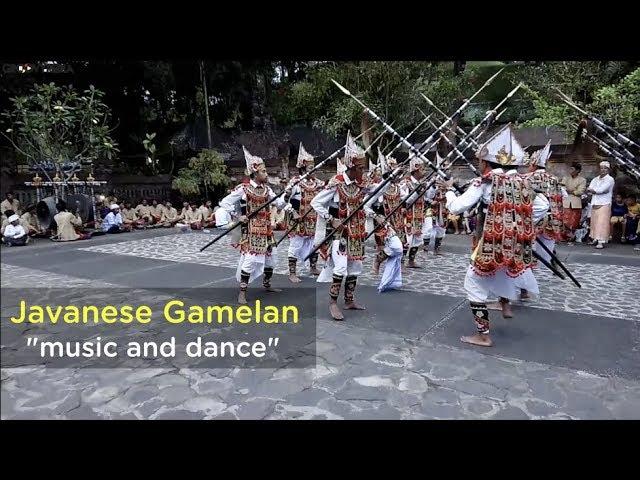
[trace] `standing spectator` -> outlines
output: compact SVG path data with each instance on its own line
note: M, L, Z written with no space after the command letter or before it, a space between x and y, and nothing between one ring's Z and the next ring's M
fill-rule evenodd
M9 224L5 227L2 239L4 243L10 246L24 246L30 240L23 226L19 224L20 218L17 214L12 214L8 219Z
M609 174L610 164L607 160L600 163L600 175L594 178L590 183L587 193L592 195L591 204L592 211L591 216L590 235L593 240L592 244L598 249L604 248L604 244L609 240L611 209L612 193L614 186L614 180Z
M627 240L634 243L637 239L637 232L640 216L640 206L637 202L636 196L632 194L626 200L628 212L623 223L623 236L621 240L624 244Z
M584 193L586 189L586 179L579 175L581 171L581 163L574 162L571 167L569 176L565 176L561 181L564 186L567 193L567 197L563 198L563 222L565 226L567 239L570 245L575 238L575 230L580 226L580 222L582 211L582 202L581 197Z
M20 207L20 202L14 198L13 192L10 191L6 193L6 199L0 203L0 214L4 214L6 210L11 210L20 217L21 212Z
M608 240L611 240L613 235L612 235L616 225L619 224L621 225L621 239L624 235L624 231L626 219L626 215L628 214L628 209L626 204L623 200L622 194L616 194L615 199L612 205L611 210L611 216L610 220L611 228L611 233Z

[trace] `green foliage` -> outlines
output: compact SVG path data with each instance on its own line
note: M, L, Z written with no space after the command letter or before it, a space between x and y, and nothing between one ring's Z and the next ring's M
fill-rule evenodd
M628 135L637 136L640 126L638 121L639 85L640 74L637 65L632 62L544 62L533 66L527 65L512 69L508 74L514 82L522 81L525 85L524 91L533 107L534 115L523 124L527 126L558 126L568 131L574 131L573 123L580 117L579 113L569 107L558 98L555 88L563 92L585 109L620 131Z
M41 85L35 85L28 94L11 98L12 107L2 115L9 126L3 134L30 163L45 161L52 161L59 164L71 160L85 160L112 159L118 151L117 143L111 138L109 129L110 109L103 101L104 93L92 86L81 94L71 87L61 87L52 83Z
M195 157L189 158L188 167L180 169L172 184L172 188L178 190L184 195L196 195L201 194L203 189L206 195L217 187L226 187L230 182L226 173L227 167L221 154L215 150L211 149L204 149Z
M633 72L626 76L617 84L602 87L595 92L594 97L594 101L589 110L594 114L613 123L621 131L638 138L640 135L640 68L636 68Z

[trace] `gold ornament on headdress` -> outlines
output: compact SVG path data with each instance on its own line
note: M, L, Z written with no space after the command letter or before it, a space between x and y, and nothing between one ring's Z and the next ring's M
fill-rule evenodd
M511 164L514 159L514 157L506 152L506 149L504 145L497 153L495 156L495 158L499 164L503 165L507 165Z
M88 176L87 175L86 181L91 182L93 182L95 179L92 174L93 172L91 171Z

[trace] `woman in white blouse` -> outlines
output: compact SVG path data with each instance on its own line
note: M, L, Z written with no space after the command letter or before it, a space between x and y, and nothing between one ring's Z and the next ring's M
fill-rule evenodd
M609 238L610 232L610 224L612 196L615 180L609 175L610 165L608 161L604 161L599 164L600 168L600 175L594 178L590 183L586 192L592 195L591 202L592 211L590 229L593 242L597 249L602 249Z

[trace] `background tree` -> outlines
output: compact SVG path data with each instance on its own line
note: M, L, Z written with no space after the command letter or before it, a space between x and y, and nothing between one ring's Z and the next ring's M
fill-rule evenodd
M188 167L180 169L172 184L172 188L178 190L182 194L186 196L198 196L204 193L204 198L209 198L209 194L214 192L217 187L225 187L231 182L226 173L227 169L223 156L215 150L211 149L203 149L196 157L192 157L188 162Z
M80 94L73 87L59 86L51 83L43 85L35 85L28 94L11 98L11 108L2 114L8 127L2 135L14 146L17 152L25 157L29 163L51 162L59 165L71 161L90 163L105 159L111 160L118 152L117 143L111 138L110 119L110 109L103 101L104 93L91 86Z

